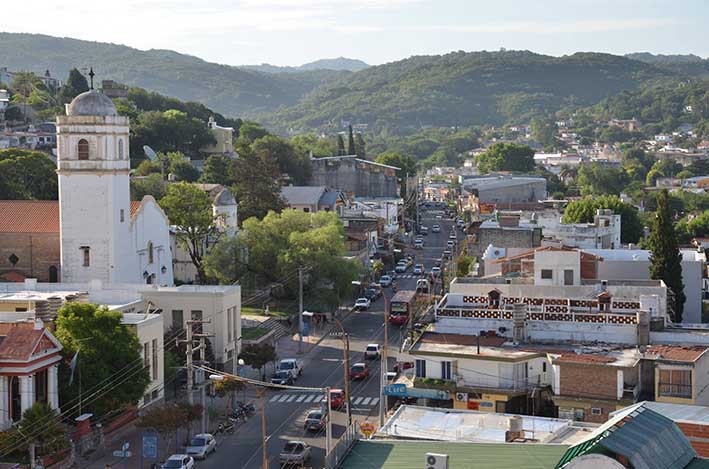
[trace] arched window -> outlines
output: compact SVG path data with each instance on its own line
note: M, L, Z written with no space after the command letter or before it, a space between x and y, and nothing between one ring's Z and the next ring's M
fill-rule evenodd
M78 159L81 160L88 160L89 158L89 145L88 141L84 139L80 139L78 143Z
M148 244L147 251L148 249L148 263L151 264L154 262L154 253L153 244L151 240Z
M54 283L58 282L58 271L56 266L53 265L49 267L49 281L50 283Z
M118 159L120 160L124 159L123 153L124 153L123 145L123 141L124 140L120 139L118 141Z

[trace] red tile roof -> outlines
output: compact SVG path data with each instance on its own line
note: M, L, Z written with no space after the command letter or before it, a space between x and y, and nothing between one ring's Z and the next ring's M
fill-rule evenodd
M709 347L703 346L689 346L667 345L652 345L647 348L648 353L656 355L660 358L676 361L694 362L709 349Z
M0 200L0 233L59 233L59 205L58 201L14 200ZM141 203L140 201L131 201L130 210L130 217L134 217Z
M34 323L0 323L0 334L3 338L0 344L0 360L29 360L33 353L44 332L44 329L34 329Z
M601 355L585 354L576 354L573 353L569 354L564 354L553 361L556 363L563 363L586 364L604 364L611 363L616 361L616 359L611 357Z

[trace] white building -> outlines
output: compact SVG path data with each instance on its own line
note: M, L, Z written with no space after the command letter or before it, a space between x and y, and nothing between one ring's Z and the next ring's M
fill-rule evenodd
M621 215L613 214L612 210L602 209L598 209L592 223L583 223L565 224L559 223L555 226L548 229L546 225L542 225L543 227L544 244L550 241L558 241L559 246L565 246L586 249L612 249L621 247Z
M63 282L86 282L100 279L104 284L119 283L155 283L171 285L173 281L168 219L152 197L146 196L132 217L129 180L130 163L129 156L129 118L118 115L112 101L98 91L92 90L78 95L67 108L66 116L57 117L61 258L61 278Z

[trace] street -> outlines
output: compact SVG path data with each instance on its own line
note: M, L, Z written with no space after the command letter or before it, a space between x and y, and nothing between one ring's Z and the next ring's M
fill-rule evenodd
M323 468L325 453L325 432L309 433L304 431L303 422L308 412L320 406L320 401L325 399L324 393L270 389L265 396L269 466L278 467L278 456L287 440L302 440L312 446L311 467ZM352 381L350 391L353 419L361 422L368 419L377 423L379 416L380 360L364 360L363 353L368 343L384 343L384 300L381 298L371 304L369 311L353 312L343 322L344 329L350 334L350 365L359 362L369 362L369 377L361 381ZM217 436L218 450L205 461L197 462L196 466L206 468L235 468L256 469L262 466L260 403L256 401L257 413L246 422L239 424L234 435ZM329 337L303 355L304 367L302 376L296 381L295 386L319 388L327 386L344 389L343 352L343 341L338 337ZM424 211L421 219L422 225L429 227L429 235L424 237L426 244L422 250L409 250L415 256L414 263L424 263L427 274L446 246L452 221L445 217L438 219ZM406 332L397 326L389 326L389 371L394 367L396 353ZM346 429L347 419L344 409L333 412L333 444ZM415 290L418 277L412 274L410 268L406 273L398 274L396 279L399 290ZM430 228L437 223L442 227L440 233L433 233ZM389 297L393 295L392 288L387 288L383 293ZM279 359L290 358L279 353Z

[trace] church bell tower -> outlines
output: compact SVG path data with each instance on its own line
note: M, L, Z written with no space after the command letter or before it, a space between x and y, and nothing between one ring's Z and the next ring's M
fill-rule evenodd
M104 284L136 281L138 266L130 265L135 260L132 252L129 172L130 168L129 149L129 118L118 115L112 100L96 90L91 90L79 95L67 106L66 115L57 117L57 160L59 187L61 258L61 282L87 282L100 279Z

